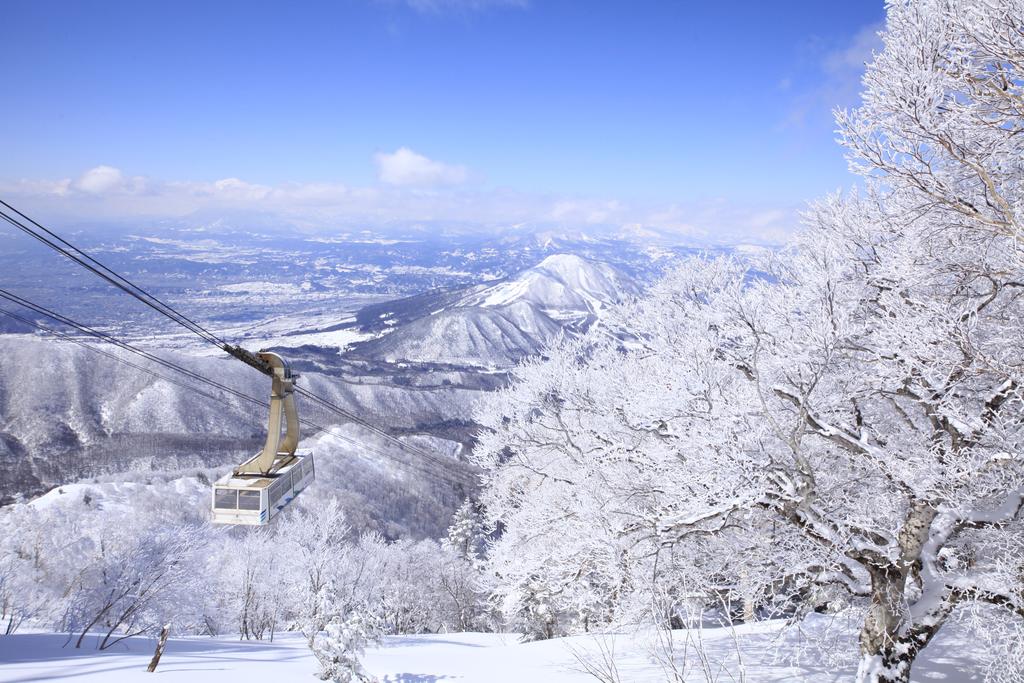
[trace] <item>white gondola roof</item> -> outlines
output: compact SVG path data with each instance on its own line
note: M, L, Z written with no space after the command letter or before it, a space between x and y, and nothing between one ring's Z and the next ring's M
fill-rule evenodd
M268 487L280 476L288 473L296 466L302 463L305 458L312 455L312 450L297 450L294 455L283 459L280 464L276 464L273 473L268 476L249 475L243 476L236 476L232 473L226 474L215 482L214 486L241 489L260 489Z

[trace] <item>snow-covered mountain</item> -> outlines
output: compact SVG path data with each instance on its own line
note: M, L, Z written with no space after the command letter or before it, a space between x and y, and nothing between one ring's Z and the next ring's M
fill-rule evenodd
M368 345L370 352L388 363L408 361L452 365L496 366L505 367L515 363L524 356L539 350L563 328L558 323L526 301L516 301L504 306L488 308L455 308L439 311L414 321Z
M631 278L609 264L590 260L571 254L556 254L546 258L539 264L506 281L484 288L467 296L460 302L460 306L501 307L516 302L528 302L556 318L569 317L575 318L581 313L594 313L639 292L639 287Z
M231 399L213 406L204 398L184 388L93 353L75 344L27 335L0 335L0 350L6 361L0 390L0 454L0 498L19 491L31 491L47 484L68 481L81 474L140 468L155 469L207 464L253 448L260 439L261 426L257 416ZM174 361L244 391L255 391L258 379L214 359L182 357Z
M380 337L356 346L356 354L390 363L404 362L478 366L494 369L507 368L525 357L539 352L560 334L571 334L585 329L598 319L604 309L640 292L640 287L633 279L611 265L568 254L556 254L513 277L491 284L415 297L368 308L360 318L366 330L374 329Z

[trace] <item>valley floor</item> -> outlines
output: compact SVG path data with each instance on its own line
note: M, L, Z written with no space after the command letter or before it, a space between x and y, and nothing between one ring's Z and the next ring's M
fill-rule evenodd
M513 683L598 681L582 669L581 658L598 667L611 654L622 683L672 682L652 632L640 632L600 637L582 636L521 644L515 634L462 633L388 637L364 656L364 666L382 683ZM152 639L132 638L105 652L63 646L67 636L48 633L21 633L0 638L0 682L17 683L36 681L74 681L78 683L115 683L152 680L167 683L314 681L318 666L299 634L282 634L272 643L220 638L171 638L155 678L145 672L155 643ZM798 665L779 662L771 653L782 652L791 660L801 636L794 630L780 636L778 623L768 622L738 627L734 636L728 629L708 629L690 634L687 681L745 681L752 683L792 681L825 682L853 680L853 667L821 664L827 655L805 652ZM955 683L982 680L981 667L970 654L969 637L947 633L939 636L915 667L913 681L945 681ZM698 636L712 668L710 680L702 671L695 652ZM683 662L686 631L674 633L677 663ZM848 636L839 636L830 647L844 648L850 644ZM810 627L820 635L826 630L822 623ZM738 658L742 659L746 677L739 676Z

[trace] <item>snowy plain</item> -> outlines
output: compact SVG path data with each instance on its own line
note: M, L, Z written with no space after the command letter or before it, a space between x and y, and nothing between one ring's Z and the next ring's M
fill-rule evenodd
M830 635L833 624L828 618L813 616L800 628L780 632L781 622L765 622L729 628L710 628L672 632L678 680L667 667L665 640L649 630L595 636L585 635L522 644L517 634L461 633L389 636L367 651L362 661L367 671L381 683L487 683L578 682L599 680L585 671L580 659L600 667L610 654L621 683L658 683L671 680L764 683L797 682L828 683L854 680L854 667L835 663L829 657L851 647L850 631L842 627ZM273 641L241 641L233 637L170 638L155 678L145 671L155 646L152 638L130 638L101 653L90 639L76 651L63 634L28 632L0 638L0 682L11 683L42 681L71 681L89 683L157 680L166 683L206 683L316 680L318 665L299 633L281 633ZM957 683L983 680L981 666L971 654L972 637L947 628L915 663L912 681ZM820 649L804 649L804 637L812 632ZM706 653L710 677L699 664L698 650Z

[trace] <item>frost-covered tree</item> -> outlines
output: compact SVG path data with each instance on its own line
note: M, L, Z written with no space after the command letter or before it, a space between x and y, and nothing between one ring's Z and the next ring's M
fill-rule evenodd
M444 544L466 560L473 561L479 560L483 555L487 539L485 524L477 503L468 499L454 512Z
M187 507L182 507L174 489L124 484L106 487L105 494L86 486L63 487L32 503L18 503L0 510L0 602L7 616L36 627L64 630L74 635L74 643L84 643L88 631L98 636L95 643L106 648L124 636L151 632L170 622L177 632L190 632L202 621L203 597L209 593L208 586L198 591L193 583L211 576L202 571L204 551L212 530ZM102 495L118 496L125 505L97 505Z
M439 554L438 568L440 585L448 597L455 622L445 625L459 631L484 630L488 627L485 606L490 587L484 573L484 554L487 541L486 527L478 503L468 499L455 511L446 539L442 542Z
M316 635L336 616L344 616L347 610L337 594L336 584L350 552L349 529L344 514L334 498L312 510L293 511L279 521L276 531L278 552L287 554L287 560L280 563L288 568L288 574L285 578L290 600L297 604L295 618L310 647Z
M401 540L379 546L376 560L378 573L375 589L377 599L369 604L386 632L397 634L426 632L436 630L442 602L440 593L438 561L441 550L438 543L431 541L416 542Z
M1010 619L1007 627L1019 630L1024 612L1024 459L1020 448L1024 418L1024 275L1020 253L1024 199L1024 5L1018 0L903 0L889 3L885 48L867 68L863 107L838 116L844 140L865 192L826 199L808 211L805 230L786 252L753 263L722 260L685 263L639 303L620 312L620 324L632 333L626 345L598 331L552 350L548 358L519 368L514 386L490 400L479 416L486 428L477 457L490 471L485 508L506 527L491 556L510 597L529 589L571 612L604 599L620 615L645 602L648 588L723 591L814 608L845 599L865 610L860 639L861 681L907 681L914 658L959 609L983 603Z
M77 631L76 647L80 647L89 632L100 631L98 647L103 650L125 638L150 632L168 622L168 607L174 594L192 576L193 554L202 532L195 527L172 525L134 526L122 520L112 520L88 531L85 560L70 587L65 623L68 631Z
M357 612L376 622L383 633L394 634L417 633L486 628L489 624L484 617L485 584L481 579L481 566L464 558L455 551L434 540L388 542L378 534L363 534L348 551L338 573L331 596L332 613L343 619L350 613Z
M482 605L486 593L478 560L471 560L447 544L430 540L389 542L374 532L353 538L340 507L329 499L321 505L297 508L266 528L216 527L195 520L193 511L204 507L181 506L173 491L193 484L179 481L173 488L122 484L99 491L79 486L56 492L35 503L13 505L0 511L0 633L13 632L23 625L66 630L82 645L91 633L104 648L125 636L153 632L169 622L177 634L214 634L236 632L244 639L273 638L276 629L300 630L312 644L328 623L343 622L356 612L392 634L489 627ZM459 528L469 532L466 548L479 546L472 513ZM118 505L96 504L109 494L119 496ZM204 485L200 506L208 502Z
M39 515L23 504L13 508L5 524L0 527L0 634L9 635L18 630L26 621L44 615L49 599L48 590L49 584L43 554L46 543L43 528L39 523Z
M284 567L287 560L272 528L241 529L235 536L222 535L217 553L211 553L208 558L210 575L217 577L217 596L220 603L220 611L239 634L240 638L261 640L268 635L272 639L286 604L293 599L286 588Z

